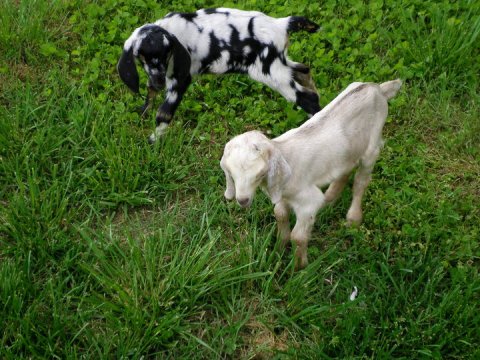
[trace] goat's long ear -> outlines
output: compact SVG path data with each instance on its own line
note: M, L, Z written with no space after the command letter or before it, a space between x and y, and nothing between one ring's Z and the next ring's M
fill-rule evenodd
M167 37L170 43L170 56L172 56L173 64L173 69L174 77L178 79L186 78L190 77L190 73L191 59L189 52L185 48L178 40L174 35L168 33ZM171 64L166 64L169 66Z
M139 76L137 71L134 57L132 48L126 50L124 49L121 56L117 66L117 70L123 82L135 93L139 93Z
M226 168L224 164L224 157L221 158L220 165L221 167L224 172L226 179L226 190L224 194L224 195L227 200L231 200L235 197L236 193L235 186L233 179L229 172Z
M291 169L289 165L279 150L275 146L270 150L269 167L267 177L267 187L272 203L276 203L280 201L282 196L282 191L284 186L289 179L291 175Z

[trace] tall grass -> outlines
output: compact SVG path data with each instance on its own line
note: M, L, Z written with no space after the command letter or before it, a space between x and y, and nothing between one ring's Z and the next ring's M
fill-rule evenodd
M466 1L460 6L453 4L432 4L428 7L428 11L419 11L413 7L405 9L402 14L401 28L405 30L403 35L406 42L405 61L411 65L412 71L421 74L423 81L435 85L437 91L446 92L450 91L457 95L465 93L475 94L478 89L478 80L476 75L480 70L480 66L477 60L480 55L478 43L480 36L480 17L475 1Z

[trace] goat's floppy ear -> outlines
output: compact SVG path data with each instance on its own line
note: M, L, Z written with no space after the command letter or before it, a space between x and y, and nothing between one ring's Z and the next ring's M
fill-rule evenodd
M227 200L231 200L235 197L236 193L235 186L233 179L229 172L225 166L225 161L224 159L225 155L221 158L220 165L221 167L224 172L226 179L226 190L224 194L224 195Z
M170 50L169 57L172 56L173 64L173 70L175 78L180 79L189 77L190 75L191 58L189 53L173 34L168 33L167 38L170 43Z
M124 49L121 56L117 66L117 70L123 82L135 93L139 93L139 78L136 66L132 48L126 50Z
M267 188L271 201L275 204L281 200L283 187L289 179L291 175L291 169L289 165L279 150L274 146L270 150L269 148L270 155L268 163Z

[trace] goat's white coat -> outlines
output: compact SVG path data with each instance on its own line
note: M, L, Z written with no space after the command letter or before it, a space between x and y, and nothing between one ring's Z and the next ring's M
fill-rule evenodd
M155 24L161 27L177 37L177 38L184 47L190 48L192 62L190 72L193 75L197 74L201 67L201 60L208 56L210 49L210 35L212 31L216 38L227 43L231 40L232 27L226 26L226 19L225 15L220 13L208 14L203 10L199 10L195 19L195 24L178 16L166 17L156 21ZM271 43L278 49L286 49L288 39L287 30L289 18L282 18L278 19L270 17L260 12L254 11L245 11L227 8L216 8L220 12L231 13L227 23L233 25L239 32L240 41L251 36L248 33L248 24L251 18L255 16L255 35L256 39L263 43L267 44ZM217 60L214 66L209 69L210 72L220 74L224 73L228 68L227 63L229 54L222 54L222 59ZM198 26L203 30L200 33Z
M275 211L281 240L284 244L290 239L297 243L296 264L300 269L307 265L307 246L316 213L328 202L333 202L340 194L348 179L349 173L358 166L353 187L353 200L346 217L349 223L358 223L362 220L361 200L366 187L370 180L370 175L383 143L381 133L388 111L387 100L396 95L401 85L400 79L378 85L371 83L352 83L326 107L298 128L291 130L276 138L271 140L258 131L247 132L234 138L226 144L221 164L227 179L226 199L235 199L243 206L250 205L257 187L262 186L275 205ZM290 209L295 212L297 220L294 230L290 232L288 217ZM325 195L319 188L330 183Z

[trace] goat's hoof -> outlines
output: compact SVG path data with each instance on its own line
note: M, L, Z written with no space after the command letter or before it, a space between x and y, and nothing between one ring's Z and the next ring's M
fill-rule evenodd
M147 140L150 145L153 145L156 141L156 139L151 136L149 136Z
M360 222L349 220L347 220L346 225L347 227L351 228L355 228L359 226L360 224Z
M295 271L298 271L303 269L307 267L308 263L308 260L306 259L300 259L296 258L295 261L295 268L294 266Z
M233 197L229 197L231 196L224 195L224 198L227 199L225 200L229 202L233 200L235 198Z
M337 201L338 197L330 197L326 195L325 196L325 201L326 205L332 205Z
M363 215L362 210L360 209L350 209L347 214L346 219L347 219L347 223L346 223L348 227L357 226L359 226L362 221Z
M294 270L297 271L303 270L308 264L309 263L302 263L296 262Z
M290 250L292 247L292 245L290 241L289 240L285 241L281 240L278 245L278 247L277 249L279 252L286 251Z
M347 218L346 225L348 227L358 227L361 223L362 219L361 217L357 219L351 218Z

